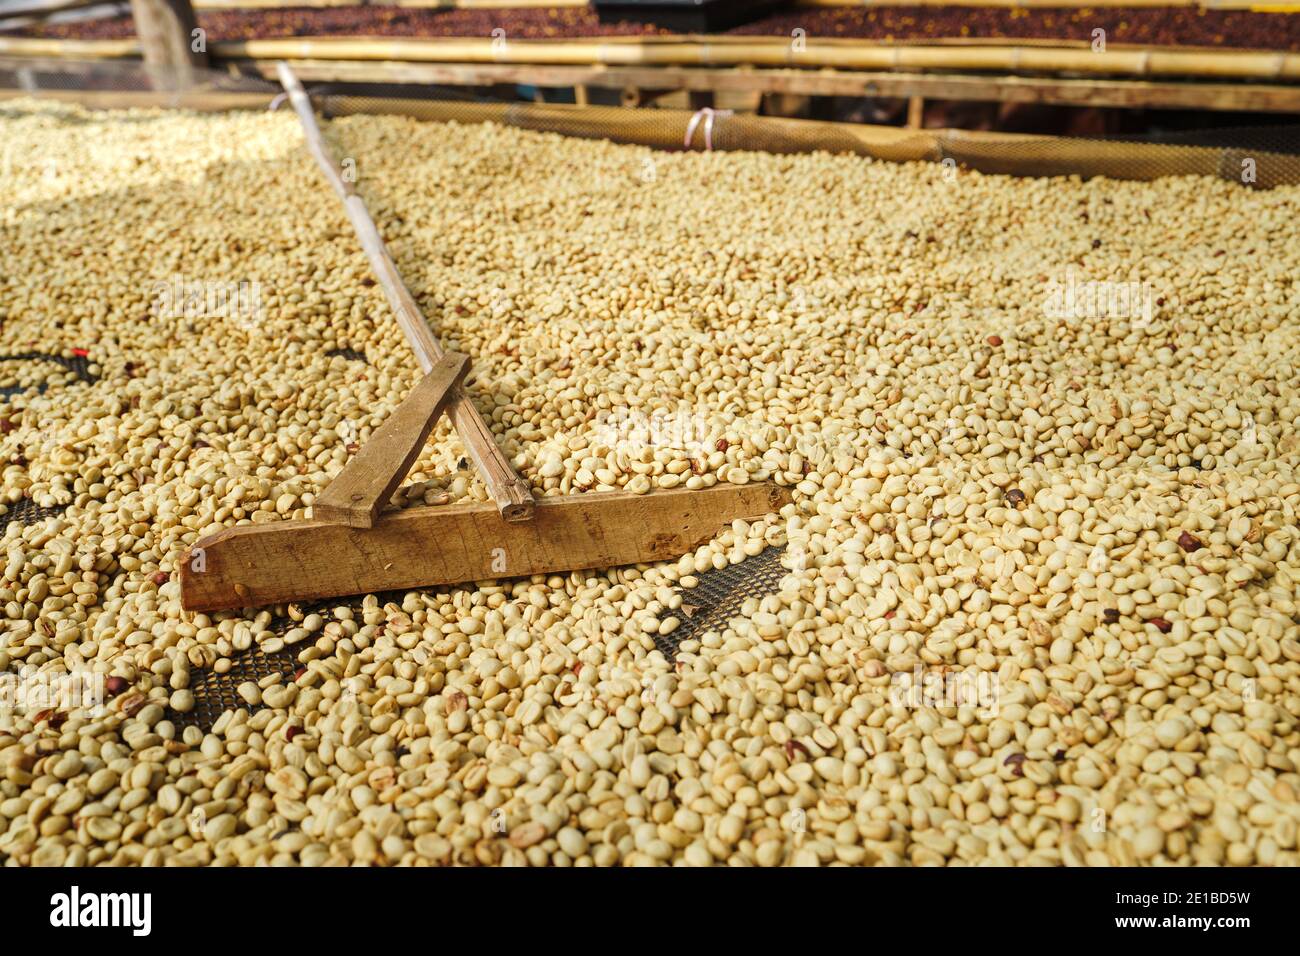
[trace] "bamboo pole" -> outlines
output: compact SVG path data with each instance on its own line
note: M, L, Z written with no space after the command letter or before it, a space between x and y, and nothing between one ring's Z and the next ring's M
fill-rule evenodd
M422 370L427 374L445 354L397 269L362 198L341 174L320 131L309 99L290 67L282 63L279 68L279 78L301 122L308 149L342 203L392 309L416 356ZM462 387L457 385L447 413L503 517L507 521L528 520L533 516L534 502L528 485L515 472L496 443L491 431Z
M795 52L786 39L767 39L722 43L609 43L602 41L513 41L496 46L491 39L399 40L330 37L305 39L290 38L223 42L214 46L221 58L386 60L420 62L507 63L627 66L673 65L832 68L851 70L967 70L1153 76L1188 76L1275 79L1300 79L1300 54L1244 51L1192 51L1156 48L1109 49L1101 54L1088 49L1026 46L914 46L862 43L839 44L809 40L803 52Z
M267 94L196 90L174 91L43 89L33 91L0 89L0 100L27 98L75 103L91 109L123 109L142 108L183 109L198 112L221 112L229 110L265 110L273 98Z
M86 108L107 110L140 108L183 109L198 112L221 112L231 110L265 110L273 97L263 93L245 93L199 90L175 91L46 89L28 90L0 89L0 101L27 98L80 104Z
M95 60L139 57L141 53L140 43L134 39L110 40L65 40L24 37L0 36L0 55L27 58L45 57L62 60Z
M800 53L783 38L732 39L722 42L645 41L510 41L501 46L486 38L438 39L394 39L328 37L227 41L211 44L215 59L351 60L450 63L506 63L551 65L662 66L738 66L848 69L853 70L967 70L1018 73L1069 73L1149 77L1178 76L1281 80L1300 80L1300 54L1284 52L1112 47L1102 54L1083 48L1024 45L909 45L810 40ZM139 45L131 40L74 41L0 37L0 55L86 58L137 56Z

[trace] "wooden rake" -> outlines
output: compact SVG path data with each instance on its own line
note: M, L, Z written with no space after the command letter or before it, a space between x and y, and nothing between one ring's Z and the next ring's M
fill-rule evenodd
M385 295L425 374L398 407L313 503L314 519L232 527L200 539L180 563L181 605L190 612L249 607L293 601L626 565L672 559L703 544L737 518L752 520L779 510L791 499L788 491L772 483L720 484L703 490L661 490L643 495L621 492L599 492L537 500L500 451L487 425L460 385L470 362L466 356L442 350L404 283L361 197L339 172L317 124L309 98L290 68L281 62L278 76L302 124L309 150L343 204ZM494 504L419 507L379 514L418 456L439 417L445 410L483 479Z

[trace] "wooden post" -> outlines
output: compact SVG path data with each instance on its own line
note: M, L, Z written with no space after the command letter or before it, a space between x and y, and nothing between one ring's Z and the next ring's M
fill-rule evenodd
M919 129L923 127L924 107L924 97L915 95L909 98L907 112L906 128L913 129Z
M208 62L205 41L199 44L196 38L197 20L190 0L131 0L133 17L146 64L163 83L181 90L194 84L195 70L206 68Z

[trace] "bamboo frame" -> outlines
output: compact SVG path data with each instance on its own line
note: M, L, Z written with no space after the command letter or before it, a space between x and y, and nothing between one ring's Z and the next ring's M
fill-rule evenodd
M809 40L804 52L795 53L786 39L691 42L668 38L668 42L549 41L509 41L503 46L488 38L431 40L327 37L218 42L210 46L215 59L342 60L559 65L646 66L738 66L867 70L938 70L1022 73L1066 73L1150 77L1177 76L1300 81L1299 53L1145 48L1112 48L1103 53L1068 47L871 44ZM139 44L131 40L69 41L0 37L0 55L94 58L138 56Z
M1270 79L1300 79L1300 54L1156 49L1128 50L1111 49L1101 53L1080 49L1003 46L954 47L865 44L843 45L809 39L805 52L795 53L786 39L729 43L636 43L513 41L501 46L488 39L431 41L419 40L397 41L323 38L243 41L213 44L218 55L225 58L405 60L431 62L639 65L794 67L824 67L865 70L938 69L1020 72L1054 72L1146 76L1186 75Z
M921 97L940 100L1040 103L1095 107L1174 108L1290 113L1300 111L1300 85L1241 83L1199 83L1101 78L1088 79L969 74L729 68L540 66L505 64L446 64L373 61L292 60L294 70L304 81L474 86L508 83L543 87L779 93L820 96ZM264 60L234 60L229 63L243 74L275 78L275 64Z
M810 43L805 53L794 54L786 42L719 44L588 44L512 43L495 50L490 41L450 41L444 44L288 41L253 41L240 44L218 44L222 57L402 59L426 62L492 62L554 64L598 64L608 66L802 66L856 70L941 70L1072 73L1152 77L1175 76L1269 79L1300 79L1300 55L1160 50L1090 52L1081 50L1016 47L969 47L840 46Z
M105 40L68 40L28 37L0 36L0 56L10 56L28 58L47 58L67 60L84 60L137 58L141 56L141 45L137 39Z

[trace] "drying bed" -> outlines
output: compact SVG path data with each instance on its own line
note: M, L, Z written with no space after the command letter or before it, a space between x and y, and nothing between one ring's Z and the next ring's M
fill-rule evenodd
M1010 179L936 163L883 163L852 155L667 152L508 127L353 114L327 127L441 340L476 361L466 387L536 495L768 480L790 487L795 502L676 561L290 608L188 616L179 608L175 570L195 538L223 526L306 517L318 492L415 383L418 371L289 113L106 112L11 99L0 106L3 157L0 355L88 350L97 379L7 380L0 448L6 494L63 510L5 524L1 668L27 688L79 672L104 678L101 705L10 706L0 717L0 857L16 863L958 864L1295 863L1300 803L1300 557L1296 361L1300 348L1300 187L1252 190L1225 179ZM392 507L486 498L446 423L440 425ZM773 567L776 585L693 629L715 571ZM216 720L198 719L200 699L219 673L251 674ZM291 648L294 666L255 663Z
M1291 14L1173 7L1038 8L900 7L805 9L774 15L724 32L729 35L790 37L797 28L810 38L862 39L871 41L969 39L1050 40L1092 44L1095 29L1104 29L1107 43L1152 46L1190 46L1249 49L1300 50L1300 17ZM555 39L606 36L667 36L671 32L647 23L600 23L594 11L584 8L553 8L426 10L379 7L333 8L287 8L271 10L198 11L199 22L213 42L299 36L336 36L487 37L500 28L508 39ZM134 36L133 20L128 16L62 24L46 24L25 29L23 35L58 38L113 39Z

